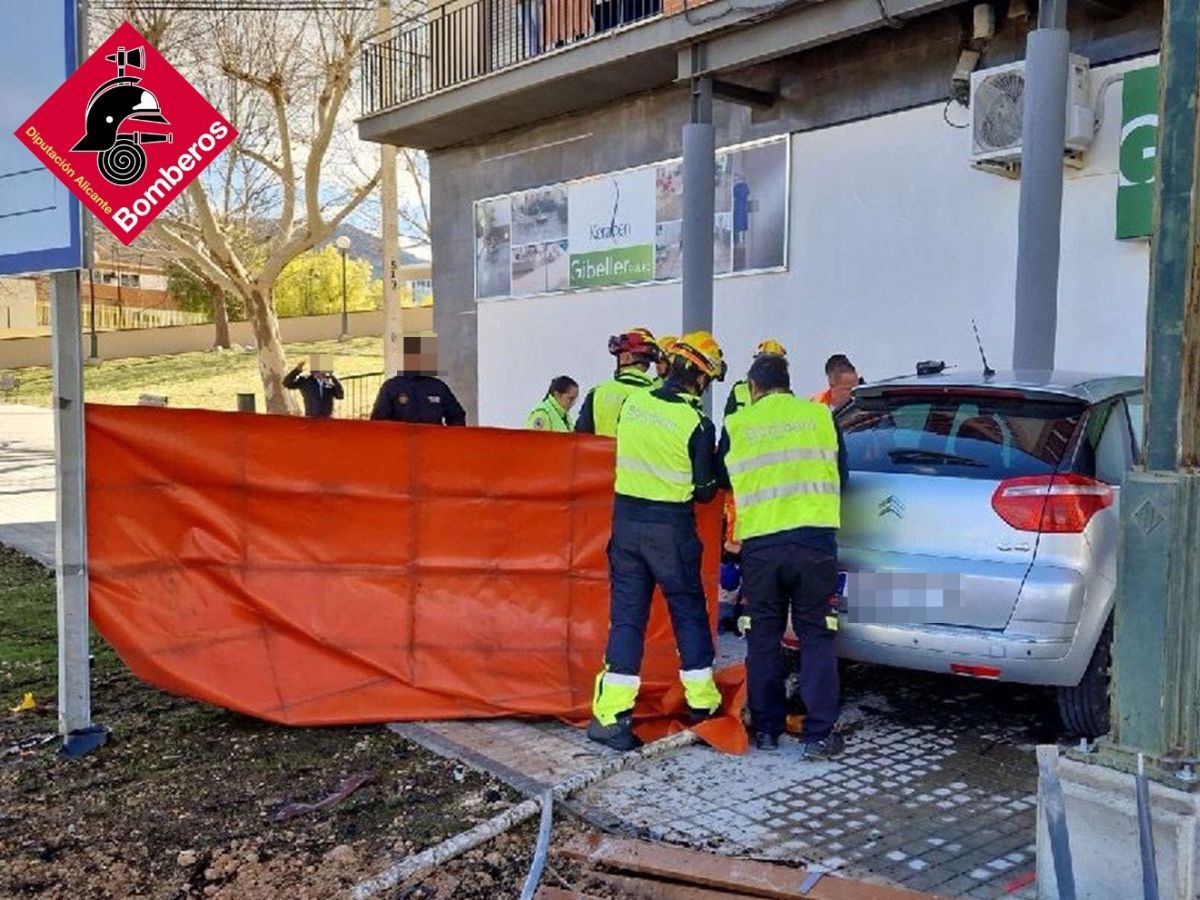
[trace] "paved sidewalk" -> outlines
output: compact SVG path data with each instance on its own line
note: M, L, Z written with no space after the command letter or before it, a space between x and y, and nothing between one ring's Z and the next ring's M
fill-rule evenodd
M51 567L55 565L55 521L56 513L54 436L52 411L44 408L0 403L0 544L15 548Z
M1040 738L1043 703L1035 691L856 665L847 671L843 725L848 731L846 755L832 763L805 763L794 740L786 738L779 753L730 757L697 745L641 764L580 793L570 805L589 820L620 833L742 856L820 864L860 877L877 878L941 896L981 898L1034 898L1036 775L1033 747ZM581 731L561 724L506 720L494 722L440 722L392 726L404 737L487 772L531 794L595 765L611 751L588 742Z

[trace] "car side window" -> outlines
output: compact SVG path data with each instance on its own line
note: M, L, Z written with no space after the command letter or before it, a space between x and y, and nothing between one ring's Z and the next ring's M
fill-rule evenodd
M1126 397L1126 403L1132 427L1135 459L1141 459L1144 445L1144 419L1145 413L1144 394L1138 393Z
M1133 461L1132 435L1124 399L1119 399L1100 407L1094 408L1090 416L1086 436L1094 461L1094 478L1111 485L1120 485Z

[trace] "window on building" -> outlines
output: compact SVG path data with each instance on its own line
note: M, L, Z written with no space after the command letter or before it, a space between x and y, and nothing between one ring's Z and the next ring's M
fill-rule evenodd
M127 274L123 273L121 276L121 282L122 286L135 288L140 287L140 275L136 273Z

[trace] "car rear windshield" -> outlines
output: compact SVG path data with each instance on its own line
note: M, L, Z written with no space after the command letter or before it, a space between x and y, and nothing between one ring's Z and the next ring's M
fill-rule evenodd
M1086 406L1081 401L1028 399L1018 396L992 396L963 393L885 393L881 396L858 398L839 414L838 421L844 435L849 469L861 471L931 474L994 480L1051 473L1061 465Z

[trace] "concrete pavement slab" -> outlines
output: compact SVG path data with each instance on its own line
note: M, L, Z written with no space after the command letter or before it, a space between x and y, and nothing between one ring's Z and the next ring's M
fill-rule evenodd
M1033 898L1033 886L1011 891L1012 881L1034 868L1036 769L1033 746L1046 738L1044 721L1052 711L1039 691L853 665L847 670L843 724L848 734L846 755L832 762L804 762L797 741L785 738L778 753L729 757L703 747L690 747L622 772L576 796L572 808L596 824L627 835L682 844L728 854L799 863L820 863L861 877L873 877L947 896ZM532 793L594 765L612 752L588 742L581 730L554 723L507 721L492 722L442 722L393 726L400 734ZM727 640L722 655L731 656Z
M52 567L55 561L55 529L56 507L53 415L49 409L6 403L0 405L0 543L15 548Z

